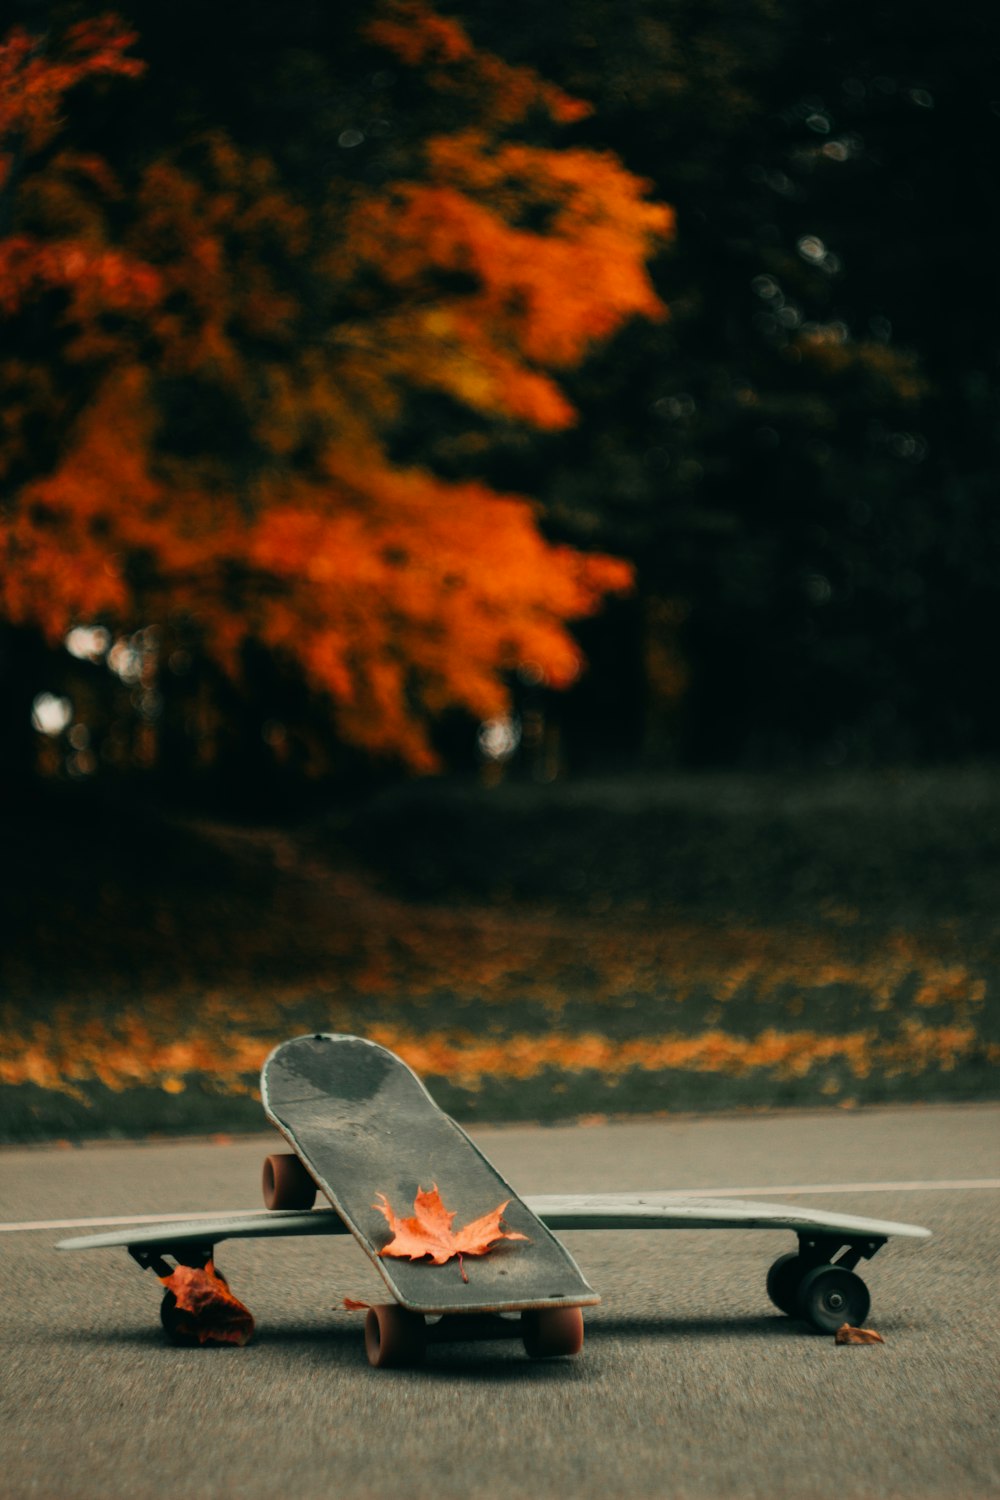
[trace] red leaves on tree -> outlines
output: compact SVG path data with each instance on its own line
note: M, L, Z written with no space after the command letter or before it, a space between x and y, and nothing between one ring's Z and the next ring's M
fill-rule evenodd
M8 141L16 140L27 152L35 152L48 143L60 127L64 95L84 79L100 75L136 76L144 71L145 63L126 54L137 38L111 15L80 22L67 31L60 54L53 57L39 39L21 27L14 27L0 43L0 188L4 185L12 167L14 152L4 149Z
M384 1L367 34L447 100L455 126L445 133L433 108L398 147L388 177L363 186L337 178L307 203L292 196L274 163L212 130L146 163L130 196L105 164L55 141L73 119L64 97L86 78L139 73L128 32L112 21L90 22L45 45L16 30L0 50L0 187L10 172L11 231L0 239L0 317L14 323L26 308L51 321L48 352L0 357L0 485L0 620L41 629L54 644L76 625L100 622L124 632L158 622L167 655L172 634L197 629L197 650L220 671L237 679L251 642L305 684L346 742L426 771L436 766L429 725L452 708L484 720L507 712L511 674L525 667L552 689L571 685L584 663L568 626L632 584L632 569L620 560L547 542L531 499L393 460L392 435L422 392L446 396L469 420L442 455L461 472L510 424L555 431L576 419L559 377L630 318L664 315L646 269L649 256L671 232L672 214L612 154L539 144L533 123L541 112L557 127L587 110L535 74L478 49L459 24L420 5ZM207 427L183 452L171 447L163 391L190 382L188 408L226 410L236 435L221 446Z
M10 234L0 241L0 312L10 313L39 291L58 286L71 297L70 321L80 322L100 311L147 311L161 290L154 270L120 250L102 245L93 232L79 233L83 220L71 201L70 179L86 180L110 197L118 188L102 159L63 151L50 163L46 182L29 181L27 196L36 213L47 197L52 205L58 200L68 228L72 221L77 234ZM43 152L62 129L65 95L87 78L112 75L135 77L144 71L145 63L126 54L137 38L115 18L108 15L71 26L55 54L28 31L16 26L0 44L0 189L7 188L18 156L30 160Z
M69 319L80 325L100 312L146 313L154 306L162 291L160 278L153 268L118 251L80 244L70 240L40 244L27 235L9 237L0 244L0 312L13 312L39 290L58 288L69 294Z
M392 52L403 65L424 70L437 90L459 94L473 92L481 105L495 120L507 124L521 120L534 108L543 109L556 123L570 123L590 115L592 107L538 76L531 68L511 66L496 56L476 50L467 32L456 19L441 17L420 0L383 0L378 17L364 28L369 38Z
M203 1269L180 1265L168 1276L160 1277L162 1284L177 1299L173 1316L173 1335L178 1341L243 1346L249 1342L254 1332L254 1320L249 1310L233 1295L224 1279L216 1271L210 1259Z
M384 1194L378 1193L379 1203L374 1205L386 1218L393 1237L380 1251L379 1255L417 1260L428 1257L433 1265L441 1265L457 1255L463 1282L468 1280L462 1261L464 1256L482 1256L502 1240L525 1241L528 1237L515 1231L505 1231L501 1227L503 1213L510 1199L456 1231L452 1228L457 1212L445 1209L436 1185L430 1191L418 1189L414 1202L414 1216L401 1219L397 1217Z

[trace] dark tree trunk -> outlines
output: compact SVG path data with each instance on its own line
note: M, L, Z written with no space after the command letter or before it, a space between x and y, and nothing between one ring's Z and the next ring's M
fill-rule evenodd
M32 709L35 696L46 687L46 667L51 661L51 653L40 634L32 630L0 625L0 759L0 795L6 803L34 780L37 762L37 734L32 724Z

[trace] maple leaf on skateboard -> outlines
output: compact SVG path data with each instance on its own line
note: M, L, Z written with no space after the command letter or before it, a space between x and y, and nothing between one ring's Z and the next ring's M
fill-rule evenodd
M379 1255L416 1260L428 1256L433 1264L442 1265L457 1255L462 1281L468 1281L462 1257L484 1255L501 1240L528 1240L525 1234L501 1229L502 1217L510 1199L455 1232L452 1227L457 1211L446 1210L436 1185L428 1192L419 1187L414 1202L414 1215L408 1218L398 1218L384 1194L377 1193L380 1202L372 1205L384 1215L394 1236L380 1251Z
M246 1345L253 1336L255 1324L252 1314L231 1292L225 1279L216 1272L213 1262L209 1260L203 1269L178 1265L170 1275L158 1278L176 1301L170 1316L170 1333L175 1342L185 1343Z

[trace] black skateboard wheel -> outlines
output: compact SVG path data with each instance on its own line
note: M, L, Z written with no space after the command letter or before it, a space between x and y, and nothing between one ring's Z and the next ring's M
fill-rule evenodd
M521 1314L522 1338L526 1352L532 1358L543 1358L574 1355L580 1352L584 1339L584 1323L580 1307L529 1309Z
M805 1272L801 1258L796 1252L789 1252L778 1257L768 1271L766 1285L767 1294L772 1303L784 1314L794 1317L798 1309L798 1291Z
M392 1303L372 1306L367 1313L365 1327L365 1346L369 1363L376 1368L395 1368L413 1365L423 1361L426 1345L426 1332L423 1316Z
M817 1330L828 1333L834 1332L845 1323L855 1326L862 1325L870 1309L870 1295L867 1287L860 1277L850 1270L833 1265L823 1265L810 1270L801 1281L798 1296L798 1311L800 1316L811 1322Z
M168 1339L172 1344L183 1347L196 1347L199 1341L191 1326L191 1316L178 1311L176 1298L172 1292L167 1290L162 1299L160 1309L161 1324Z
M298 1157L291 1153L278 1153L267 1157L264 1161L262 1183L264 1203L269 1210L290 1209L311 1209L315 1201L317 1189L315 1183Z

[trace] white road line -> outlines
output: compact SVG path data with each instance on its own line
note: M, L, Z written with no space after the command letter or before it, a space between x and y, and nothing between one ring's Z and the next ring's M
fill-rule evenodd
M804 1184L777 1186L755 1186L734 1188L686 1190L671 1192L671 1196L702 1196L720 1198L754 1198L764 1196L818 1195L836 1193L896 1192L917 1191L962 1191L1000 1188L1000 1178L915 1180L866 1183Z
M867 1183L803 1184L776 1186L754 1186L734 1188L677 1189L666 1192L664 1196L688 1199L696 1197L715 1198L751 1198L881 1192L945 1192L1000 1189L1000 1178L914 1180ZM247 1218L260 1216L261 1209L247 1210L219 1210L179 1214L130 1215L126 1216L0 1223L0 1233L92 1228L165 1223L176 1223L225 1218Z

